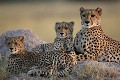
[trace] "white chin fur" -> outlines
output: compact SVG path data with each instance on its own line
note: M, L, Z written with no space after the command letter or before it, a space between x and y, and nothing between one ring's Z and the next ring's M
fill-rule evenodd
M60 36L57 38L61 38L62 39L68 37L66 36Z
M89 26L85 25L82 25L82 28L91 28L96 26L100 26L98 25L95 24L91 25L87 25Z
M95 27L92 25L87 25L89 26L83 25L82 24L82 28L88 28Z
M18 51L11 51L11 55L12 54L18 53Z
M65 37L57 37L63 39L63 38L67 38Z

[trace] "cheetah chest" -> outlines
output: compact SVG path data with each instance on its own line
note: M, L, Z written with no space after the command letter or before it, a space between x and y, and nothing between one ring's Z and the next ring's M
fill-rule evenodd
M90 32L80 30L76 36L75 40L73 41L76 43L74 43L76 51L80 53L84 53L86 51L90 51L94 46L93 41L94 43L94 38L91 33L88 33Z

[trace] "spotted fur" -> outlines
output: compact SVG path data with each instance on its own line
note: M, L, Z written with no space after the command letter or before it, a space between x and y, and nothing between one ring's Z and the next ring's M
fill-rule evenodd
M19 36L17 37L6 37L6 44L8 48L9 50L10 48L11 53L8 60L8 65L6 69L8 76L10 76L10 77L15 75L19 75L21 73L27 73L30 69L31 71L31 68L36 66L36 68L49 74L49 75L46 76L52 75L52 71L53 71L55 65L53 65L55 62L58 70L58 73L63 70L67 68L69 69L67 70L72 70L72 68L75 64L76 62L74 58L76 57L72 56L74 54L68 54L63 51L55 50L56 51L44 52L39 52L41 53L33 52L29 52L24 49L24 38L23 36Z
M41 52L47 52L55 50L65 50L63 51L68 52L73 51L73 28L74 22L56 22L55 27L56 37L54 41L54 43L41 44L32 49L32 51Z
M78 56L78 60L94 60L103 61L107 61L111 62L111 61L120 63L120 42L112 39L105 35L105 34L102 29L100 22L101 19L102 9L98 7L97 9L85 9L82 7L80 8L80 12L81 18L82 28L76 35L74 42L75 51Z

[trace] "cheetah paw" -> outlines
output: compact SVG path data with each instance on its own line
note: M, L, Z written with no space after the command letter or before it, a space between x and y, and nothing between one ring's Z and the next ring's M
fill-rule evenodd
M40 77L50 78L52 76L48 73L50 72L42 71L40 73Z
M63 71L59 71L57 74L57 75L59 78L62 77L66 77L66 75Z
M37 70L33 69L35 70L31 70L27 72L27 75L31 77L37 77L38 75L38 74Z

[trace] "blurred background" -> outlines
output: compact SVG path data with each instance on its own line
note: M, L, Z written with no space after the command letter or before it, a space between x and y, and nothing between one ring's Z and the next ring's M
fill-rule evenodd
M39 35L40 38L45 41L49 42L53 42L56 34L55 35L54 27L56 22L65 21L70 22L68 21L73 21L75 22L74 31L74 38L76 34L81 28L81 21L79 11L80 7L89 8L95 8L100 7L103 9L102 20L102 27L105 33L112 38L120 41L120 1L118 0L0 0L0 35L5 32L9 30L20 29L28 29L32 30L35 34Z

